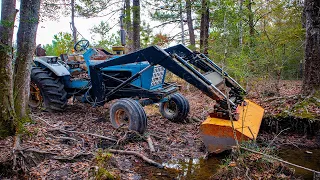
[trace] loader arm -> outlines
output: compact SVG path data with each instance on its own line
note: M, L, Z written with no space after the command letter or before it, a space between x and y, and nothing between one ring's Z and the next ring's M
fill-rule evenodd
M168 48L164 50L170 54L176 54L181 57L186 61L194 66L198 68L202 71L206 73L214 72L218 74L225 79L226 86L235 90L238 95L245 94L246 94L246 92L244 88L239 84L222 69L216 64L206 56L203 54L198 52L194 52L189 49L185 46L181 44Z

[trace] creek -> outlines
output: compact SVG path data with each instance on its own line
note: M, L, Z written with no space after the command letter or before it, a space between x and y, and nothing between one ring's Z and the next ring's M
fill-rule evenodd
M159 169L145 165L137 168L137 171L142 179L184 179L207 180L216 173L221 167L223 163L223 159L229 154L226 153L220 154L222 155L211 156L207 159L201 158L192 158L180 159L169 161L162 164L167 168L165 169ZM320 149L301 149L283 148L278 151L278 157L286 161L312 169L320 172ZM300 176L304 179L313 179L313 173L293 166L296 175Z

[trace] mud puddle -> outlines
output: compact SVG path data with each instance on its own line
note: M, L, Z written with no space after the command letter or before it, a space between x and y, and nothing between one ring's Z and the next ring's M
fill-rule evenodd
M208 159L202 158L189 158L173 160L161 164L165 166L165 169L159 169L152 167L148 166L144 166L138 167L136 172L140 175L141 179L161 179L165 180L178 179L187 180L191 179L204 180L210 179L211 175L212 176L220 169L222 161L226 156L226 153L221 155L210 156Z

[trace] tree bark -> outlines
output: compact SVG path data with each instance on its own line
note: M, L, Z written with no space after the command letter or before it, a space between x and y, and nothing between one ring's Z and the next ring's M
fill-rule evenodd
M249 23L249 27L250 41L250 47L253 47L254 45L254 38L255 34L254 25L254 19L253 21L254 15L252 11L252 0L249 0L247 7L249 12L248 18L249 20L248 25Z
M179 3L179 14L180 20L181 34L181 42L184 46L185 44L185 37L184 28L184 24L183 20L184 22L183 15L182 4L182 0L180 0Z
M16 114L18 119L23 120L28 118L27 110L30 87L30 73L31 65L33 57L33 53L35 49L35 44L37 28L38 28L39 18L40 0L21 0L20 7L20 17L19 28L17 34L17 55L15 63L14 92L14 105Z
M130 0L125 0L125 18L124 20L126 25L127 37L127 46L126 44L127 52L125 53L129 53L133 51L133 44L132 33L132 29L131 12L131 7Z
M74 22L75 14L75 4L74 0L71 0L71 21L72 31L74 44L78 43L77 42L77 30L75 26L75 20Z
M133 46L133 50L136 51L140 49L140 1L138 0L133 0L133 10L132 8L133 16Z
M203 54L208 54L208 46L209 28L209 0L202 0L201 16L200 29L200 52L205 53Z
M14 28L14 23L17 10L15 8L16 4L16 0L2 0L1 9L0 37L0 97L0 138L14 134L14 123L15 115L14 111L13 90L13 70L12 65L13 53L12 40Z
M240 17L239 24L239 46L242 47L243 43L243 31L242 20L243 16L242 18L243 14L243 0L239 0L239 13Z
M193 50L195 50L195 37L193 24L192 17L191 2L190 0L186 0L186 8L187 16L187 20L189 35L189 39L192 51Z
M310 94L316 90L320 90L320 34L320 0L305 0L305 15L306 19L305 24L306 30L305 53L305 61L303 81L303 94Z

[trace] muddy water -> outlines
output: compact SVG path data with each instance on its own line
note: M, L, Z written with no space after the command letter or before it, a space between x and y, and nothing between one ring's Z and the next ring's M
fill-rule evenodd
M292 149L288 148L290 149L283 149L279 151L278 156L282 159L298 165L299 165L318 171L320 171L320 149L297 149L299 148ZM295 171L295 174L301 176L305 179L313 179L313 173L309 171L307 171L303 169L294 167ZM320 180L320 175L319 178Z
M213 156L207 159L199 158L190 158L175 160L163 163L166 169L162 170L147 165L137 168L137 172L140 178L136 178L139 179L177 179L187 180L191 179L202 180L207 180L217 172L221 166L223 158L227 156L227 154L223 154L225 155ZM292 149L282 149L278 152L278 156L282 159L290 162L296 164L318 171L320 171L320 149ZM295 168L295 174L302 177L304 179L313 179L313 173L299 168Z
M187 180L192 179L203 180L207 180L217 172L221 165L221 162L225 155L221 155L217 156L211 157L207 159L201 158L190 158L174 160L168 162L162 163L166 168L162 170L156 168L144 166L139 168L138 172L142 179L178 179Z

